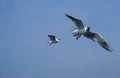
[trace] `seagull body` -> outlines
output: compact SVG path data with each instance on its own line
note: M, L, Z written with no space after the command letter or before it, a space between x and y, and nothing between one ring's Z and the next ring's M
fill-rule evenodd
M57 38L53 35L48 35L48 36L50 39L49 43L48 41L49 45L51 45L57 43L60 41L60 38Z
M66 16L74 22L77 28L72 31L73 36L76 36L76 39L79 39L81 35L82 35L87 38L92 40L93 41L97 43L102 47L107 50L111 52L112 51L114 50L110 48L108 44L100 34L96 33L90 31L90 27L86 27L84 26L82 21L76 18L74 18L74 17L67 14L65 14Z

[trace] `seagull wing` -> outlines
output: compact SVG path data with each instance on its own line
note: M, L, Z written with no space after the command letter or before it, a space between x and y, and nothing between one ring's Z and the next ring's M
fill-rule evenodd
M56 40L54 35L49 35L47 36L51 39L49 40L55 41Z
M85 28L84 27L84 26L82 21L74 17L67 14L65 14L66 16L72 20L79 29Z
M84 34L83 35L88 38L96 42L102 47L107 50L111 52L112 50L109 46L108 44L103 38L100 34L91 32L89 32L91 31L87 32Z

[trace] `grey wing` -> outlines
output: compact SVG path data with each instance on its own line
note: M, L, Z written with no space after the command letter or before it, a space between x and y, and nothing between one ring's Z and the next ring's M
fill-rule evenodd
M66 16L72 20L79 29L85 28L84 27L83 22L80 20L76 18L74 18L74 17L67 14L65 14Z
M107 50L111 52L112 50L109 46L108 44L103 38L100 34L96 33L89 32L87 33L85 34L87 35L83 35L90 39L96 42L102 47Z
M49 35L47 36L51 39L49 40L55 41L55 36L53 35Z
M83 35L90 39L96 42L104 42L105 41L101 35L97 33L94 33L89 31L87 32Z

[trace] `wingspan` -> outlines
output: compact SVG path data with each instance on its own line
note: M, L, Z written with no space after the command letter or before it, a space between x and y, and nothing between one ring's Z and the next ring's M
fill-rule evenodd
M66 16L72 20L79 29L85 28L84 27L84 26L82 21L74 17L67 14L65 14Z

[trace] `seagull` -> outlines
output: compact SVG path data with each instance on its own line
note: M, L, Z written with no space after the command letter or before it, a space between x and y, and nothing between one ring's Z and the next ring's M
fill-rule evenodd
M62 39L58 38L57 38L53 35L48 35L48 36L50 39L49 43L48 41L49 45L51 45L57 43Z
M66 16L74 22L77 28L72 31L73 36L76 36L76 39L80 38L81 34L82 35L87 38L97 43L102 47L108 51L111 52L114 50L111 48L110 47L106 41L104 39L99 33L93 32L90 31L90 27L86 26L86 28L81 20L67 14L65 14Z

